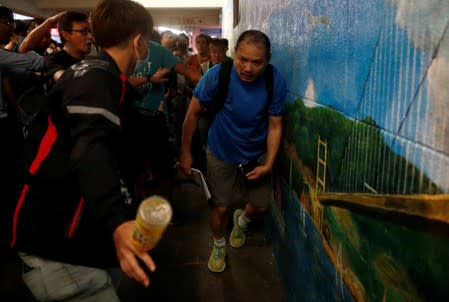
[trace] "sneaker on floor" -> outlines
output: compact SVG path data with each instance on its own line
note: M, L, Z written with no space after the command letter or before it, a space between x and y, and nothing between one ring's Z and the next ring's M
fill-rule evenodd
M246 238L246 234L247 228L243 228L238 225L238 219L240 215L242 215L243 211L242 209L238 209L234 211L233 216L233 220L234 224L229 240L231 246L235 248L239 248L243 246L245 244Z
M223 272L226 266L225 260L226 254L226 246L218 246L214 244L212 250L208 263L208 268L213 272Z

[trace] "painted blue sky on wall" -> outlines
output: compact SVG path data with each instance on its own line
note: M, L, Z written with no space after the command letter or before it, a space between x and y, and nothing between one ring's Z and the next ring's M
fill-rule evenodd
M322 105L333 108L350 118L362 120L370 116L384 134L386 140L393 150L413 162L445 190L449 189L449 180L445 172L449 166L449 125L447 121L449 92L449 1L430 0L426 1L412 0L344 1L322 1L307 0L303 1L279 1L276 11L262 5L259 10L266 10L266 18L262 26L273 42L273 63L279 67L286 76L290 93L303 99L308 106Z
M274 49L273 60L287 75L291 92L308 100L332 107L350 116L355 115L363 88L364 81L359 80L367 77L377 39L381 30L381 24L376 20L383 20L385 1L371 1L354 3L350 9L345 5L338 5L333 1L296 1L271 14L264 24L264 28L276 45L283 45L282 49ZM369 18L364 15L360 12L365 12L369 14ZM297 57L291 57L294 52ZM276 34L283 31L282 35ZM366 22L372 23L367 26Z

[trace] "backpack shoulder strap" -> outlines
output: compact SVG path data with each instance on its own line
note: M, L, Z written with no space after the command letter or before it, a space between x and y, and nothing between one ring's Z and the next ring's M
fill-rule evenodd
M108 71L118 76L121 75L111 66L110 62L106 61L102 59L93 58L89 58L83 60L76 64L71 66L70 68L74 71L74 77L80 77L90 70L95 69L99 70L97 69Z
M268 64L268 65L265 71L264 77L267 94L267 111L271 104L273 97L274 92L273 91L273 85L274 79L273 72L273 68L272 64Z
M219 79L216 92L213 103L214 103L214 109L215 113L216 113L222 109L224 105L228 91L230 80L230 76L233 65L233 61L231 60L227 60L222 63L221 62L221 66L219 74Z

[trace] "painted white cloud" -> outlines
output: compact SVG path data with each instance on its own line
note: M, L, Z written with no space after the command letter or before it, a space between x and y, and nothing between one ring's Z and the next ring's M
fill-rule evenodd
M431 58L436 50L436 54L428 70L427 77L427 82L430 93L430 98L428 101L432 101L432 125L433 147L449 154L449 111L448 101L449 97L449 32L444 32L448 22L449 1L436 0L392 0L393 3L397 5L396 23L402 28L406 30L410 41L415 48L427 53Z
M397 7L396 23L407 31L409 39L414 45L416 47L425 50L431 50L435 48L447 23L447 13L449 10L449 1L433 0L391 0Z
M432 101L432 114L433 134L434 142L437 148L446 152L447 154L449 151L449 122L448 124L449 109L449 57L438 55L432 62L428 72L428 80Z
M316 106L315 97L316 99L315 92L315 88L313 80L310 77L307 82L307 86L305 92L305 96L304 105L307 107L314 107Z

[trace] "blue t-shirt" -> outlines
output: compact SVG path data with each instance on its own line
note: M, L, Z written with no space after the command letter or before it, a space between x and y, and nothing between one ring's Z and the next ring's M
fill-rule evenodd
M234 164L246 162L255 159L266 151L266 142L268 130L268 117L266 113L267 107L267 90L265 86L265 80L263 75L258 78L254 82L248 83L241 81L234 67L231 72L228 91L224 107L217 113L208 133L208 147L213 154L223 161ZM201 79L194 90L193 93L201 104L206 104L214 98L217 89L221 65L216 65L210 69ZM273 65L273 98L268 109L268 115L273 116L277 116L282 115L285 109L286 87L285 81L277 70Z
M179 62L178 58L171 53L170 50L157 43L151 41L149 47L148 55L145 61L139 61L130 77L135 77L152 75L160 68L168 68L170 69ZM143 99L134 101L135 105L141 108L153 110L157 110L161 102L164 98L165 93L164 88L164 84L158 84L148 83L137 87L143 96L144 95Z

